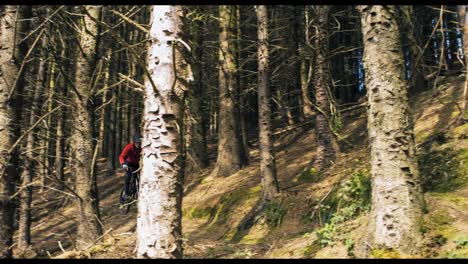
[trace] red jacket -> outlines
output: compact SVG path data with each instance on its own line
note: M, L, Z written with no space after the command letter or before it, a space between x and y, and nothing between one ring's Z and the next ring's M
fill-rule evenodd
M124 164L125 162L130 166L135 167L139 167L139 162L140 158L141 148L136 148L133 142L126 145L123 150L119 157L120 164Z

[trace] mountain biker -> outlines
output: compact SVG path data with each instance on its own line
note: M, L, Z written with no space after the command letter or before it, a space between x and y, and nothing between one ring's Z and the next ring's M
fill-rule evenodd
M133 141L125 146L122 152L119 157L119 161L122 166L122 168L126 170L125 185L125 194L131 193L129 191L129 183L132 176L132 172L139 168L139 164L141 151L141 143L142 137L138 134L134 136Z

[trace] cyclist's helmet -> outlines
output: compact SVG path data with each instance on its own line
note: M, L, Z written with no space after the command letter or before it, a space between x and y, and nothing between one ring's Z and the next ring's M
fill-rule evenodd
M140 143L142 139L141 135L138 134L134 136L134 142L136 143Z

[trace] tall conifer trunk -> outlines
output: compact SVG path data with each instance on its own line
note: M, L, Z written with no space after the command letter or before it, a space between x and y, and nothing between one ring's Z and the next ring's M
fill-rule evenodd
M368 228L369 244L375 248L393 249L404 254L412 254L416 252L421 238L420 224L422 215L422 195L419 176L415 156L415 147L411 113L408 104L408 85L405 79L404 64L400 41L399 30L396 18L396 11L394 6L379 6L358 6L361 18L364 49L363 60L365 72L365 81L368 92L368 128L371 147L372 201L372 206Z

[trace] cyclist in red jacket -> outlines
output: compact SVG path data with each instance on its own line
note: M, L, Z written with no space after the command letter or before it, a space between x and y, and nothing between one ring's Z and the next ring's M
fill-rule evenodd
M132 172L138 169L139 165L141 150L141 136L137 134L134 138L133 142L126 145L123 150L119 157L119 161L122 166L126 171L125 184L125 193L129 193L129 182L132 176Z

